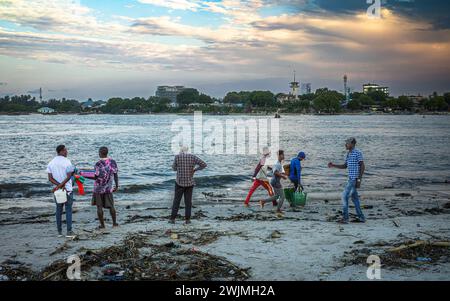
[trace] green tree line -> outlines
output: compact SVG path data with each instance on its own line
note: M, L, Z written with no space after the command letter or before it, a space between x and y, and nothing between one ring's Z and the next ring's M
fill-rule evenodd
M338 113L346 110L353 111L367 110L373 106L395 110L410 111L416 110L435 111L448 111L450 106L450 92L439 95L435 93L428 98L424 98L416 105L408 96L390 97L379 91L372 91L366 94L357 92L351 94L352 99L345 107L344 102L344 95L336 91L325 88L320 88L313 93L299 96L298 100L286 101L281 103L276 100L281 94L275 95L269 91L252 91L228 92L222 102L217 99L202 93L195 89L187 89L177 96L177 107L173 107L169 99L152 96L148 98L139 97L129 98L121 98L117 97L109 99L104 106L98 102L94 102L94 109L88 108L84 110L112 114L135 113L168 113L189 112L200 110L210 113L236 113L267 112L278 109L291 113L314 112L330 114ZM72 99L53 99L39 103L34 96L26 95L19 95L17 96L5 96L0 98L0 112L9 112L28 113L35 112L42 107L49 107L60 113L78 113L83 111L81 103Z

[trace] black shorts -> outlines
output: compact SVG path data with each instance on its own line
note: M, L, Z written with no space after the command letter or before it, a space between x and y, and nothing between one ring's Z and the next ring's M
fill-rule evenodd
M92 197L92 205L95 206L99 206L103 208L109 209L113 209L114 207L114 203L113 194L111 193L94 193Z

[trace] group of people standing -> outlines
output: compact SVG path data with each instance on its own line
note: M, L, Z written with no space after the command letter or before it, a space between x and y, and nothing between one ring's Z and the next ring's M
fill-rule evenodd
M277 161L273 166L269 166L267 161L271 155L269 147L264 147L261 157L254 171L252 179L253 183L244 203L244 207L249 207L251 196L261 185L267 192L270 197L258 201L262 209L266 204L271 202L279 214L281 214L285 198L282 180L290 180L296 190L303 189L302 180L302 161L306 159L306 154L302 151L294 158L290 159L289 172L286 173L283 163L286 155L282 149L277 152ZM92 205L97 206L97 214L100 224L99 229L105 228L103 209L109 209L113 223L113 227L117 227L116 214L113 195L119 188L118 166L114 160L108 157L108 147L100 147L99 152L100 159L95 165L94 174L88 178L94 180L94 189L92 197ZM175 190L171 215L168 223L174 224L178 214L182 198L184 197L185 209L185 224L191 223L192 199L195 184L194 177L195 173L207 167L206 163L198 157L189 153L187 147L182 147L180 153L175 156L172 168L176 173ZM47 166L48 180L54 185L53 192L62 189L66 191L67 201L62 204L56 202L56 218L58 235L62 237L62 216L64 205L66 210L67 237L73 237L72 226L72 213L73 197L72 178L76 171L74 167L68 158L68 150L63 144L56 147L57 155ZM354 204L358 218L351 222L365 222L365 217L361 209L359 196L357 190L360 186L365 169L364 159L360 150L356 149L356 138L350 138L345 141L347 153L343 164L328 163L328 168L348 169L348 180L342 195L343 216L339 223L349 223L349 199L351 198Z
M302 151L298 153L297 157L291 159L288 174L285 171L283 164L285 157L284 151L280 149L277 153L277 162L271 167L266 164L268 158L271 154L269 148L265 147L261 158L253 174L253 182L244 204L245 207L249 207L249 203L252 196L256 189L261 186L268 191L269 198L258 201L262 209L267 202L272 202L273 206L277 208L277 213L281 214L281 211L285 198L284 190L281 179L290 180L294 186L295 191L304 189L301 181L302 167L301 162L306 159L306 154ZM357 218L353 219L352 222L364 223L366 220L361 208L360 201L358 193L365 170L365 165L362 153L356 146L356 138L350 138L345 141L345 147L347 151L343 164L335 164L329 161L328 168L348 169L348 180L342 195L342 219L337 222L345 224L350 223L349 216L349 200L352 199L357 214ZM273 175L270 181L268 179L269 170L271 170Z
M105 228L103 209L109 209L112 219L113 227L117 227L116 212L114 202L113 193L119 190L119 186L118 167L116 161L108 157L108 147L100 147L99 152L100 159L95 165L93 175L86 176L94 181L94 187L91 201L92 205L97 207L97 214L100 225L99 229ZM74 198L73 191L72 180L77 170L68 158L68 150L65 145L59 145L56 149L57 155L47 166L48 179L55 186L52 190L53 193L61 189L65 191L66 195L66 202L62 203L58 203L55 197L56 209L56 219L58 236L63 236L62 227L62 217L64 206L65 208L67 232L66 237L71 238L76 237L72 230L72 209Z

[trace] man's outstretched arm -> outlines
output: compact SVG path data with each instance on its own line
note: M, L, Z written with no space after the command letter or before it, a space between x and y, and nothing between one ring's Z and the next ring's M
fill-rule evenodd
M347 164L346 163L341 165L337 165L332 163L331 161L328 165L329 168L344 169L348 168L347 167Z

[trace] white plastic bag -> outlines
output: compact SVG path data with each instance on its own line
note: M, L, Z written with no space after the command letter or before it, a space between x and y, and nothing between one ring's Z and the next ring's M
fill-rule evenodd
M59 204L63 204L67 202L67 195L65 190L60 189L56 191L55 190L54 194L56 201Z

